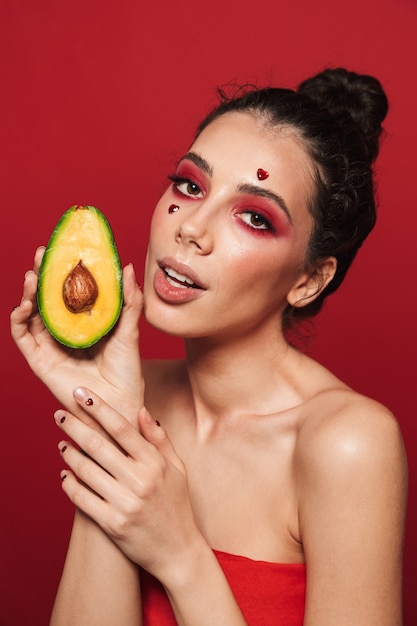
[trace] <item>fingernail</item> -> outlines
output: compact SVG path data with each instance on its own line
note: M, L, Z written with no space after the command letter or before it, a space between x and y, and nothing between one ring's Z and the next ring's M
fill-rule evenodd
M81 387L77 387L73 392L74 397L79 401L83 401L87 406L92 406L94 403L92 398L90 397L85 389Z
M60 409L55 412L54 417L56 422L59 423L63 424L65 422L66 416L64 412Z
M65 472L63 472L60 474L61 480L62 481L64 481L66 479L67 475Z
M60 449L61 454L63 454L67 449L67 445L64 444Z

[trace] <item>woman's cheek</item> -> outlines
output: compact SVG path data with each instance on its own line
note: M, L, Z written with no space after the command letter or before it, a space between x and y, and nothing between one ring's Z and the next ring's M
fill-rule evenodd
M152 217L151 222L150 235L151 239L158 233L166 228L167 219L166 219L169 214L169 209L170 203L168 199L165 199L165 194L158 203L155 208Z

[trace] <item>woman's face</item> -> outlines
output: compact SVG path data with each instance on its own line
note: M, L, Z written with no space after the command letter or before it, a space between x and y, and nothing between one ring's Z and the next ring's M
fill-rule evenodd
M280 329L280 317L287 304L287 297L304 274L304 257L312 227L312 219L308 209L308 199L312 197L314 189L312 163L293 130L286 128L270 130L260 120L248 113L227 113L213 122L203 131L179 163L171 184L156 206L152 220L144 283L145 315L150 323L168 333L184 337L231 337L266 328Z

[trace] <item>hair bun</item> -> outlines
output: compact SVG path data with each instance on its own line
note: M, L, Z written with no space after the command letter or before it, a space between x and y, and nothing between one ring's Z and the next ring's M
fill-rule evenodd
M342 123L343 116L351 124L351 120L362 135L367 151L370 164L376 159L379 149L379 141L382 130L382 123L388 113L388 101L385 93L379 81L375 77L355 73L342 68L336 68L326 70L306 80L299 85L298 92L307 96L323 108L327 109L336 118L338 123ZM347 113L350 117L346 118Z

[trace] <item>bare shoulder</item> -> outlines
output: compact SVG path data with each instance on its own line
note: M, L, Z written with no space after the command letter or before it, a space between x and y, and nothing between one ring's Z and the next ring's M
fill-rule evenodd
M295 465L299 488L299 502L301 518L308 519L312 511L317 512L317 507L324 506L330 515L347 507L358 512L366 501L371 510L382 515L385 507L395 506L400 518L404 511L407 491L407 465L405 449L399 425L393 414L385 406L347 388L323 392L311 400L309 415L301 422L295 450ZM367 516L371 517L368 509Z
M299 419L295 453L301 469L306 463L311 473L311 463L318 468L335 465L339 468L342 462L355 464L368 463L373 459L400 461L404 458L403 443L398 422L390 410L378 402L355 391L346 385L323 366L303 355L298 366L310 386L308 395L300 406Z
M317 394L306 402L298 433L294 456L298 507L299 533L309 573L309 581L307 599L306 624L359 624L374 625L400 623L402 551L407 490L407 476L406 457L400 429L396 419L386 407L345 387L336 385Z
M297 457L301 463L316 460L319 466L339 467L341 463L356 464L375 462L387 463L404 461L404 449L402 437L398 422L390 410L378 402L362 395L346 387L325 390L318 394L308 402L308 417L302 418L297 441Z

